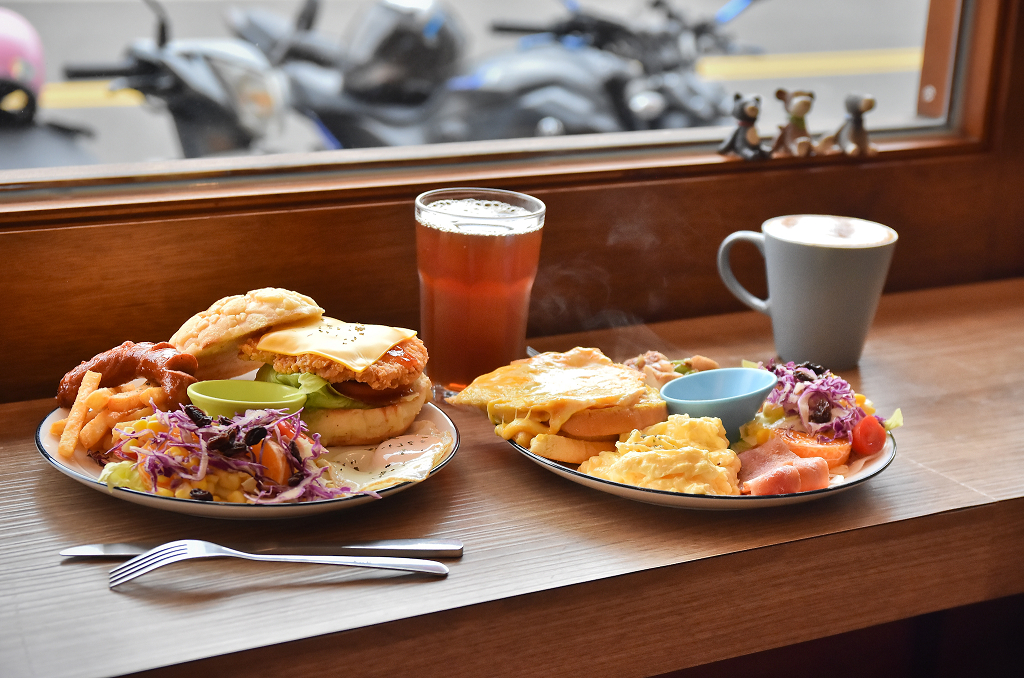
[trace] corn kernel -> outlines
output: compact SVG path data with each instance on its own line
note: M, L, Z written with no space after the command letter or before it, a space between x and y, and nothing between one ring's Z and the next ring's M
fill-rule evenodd
M208 490L208 482L205 478L203 479L196 480L191 483L193 488L204 490Z
M224 500L222 496L214 494L213 499L216 502L224 502Z
M770 438L771 430L767 429L761 429L757 434L756 440L759 445L766 443Z
M228 502L235 503L245 503L245 498L241 491L235 490L230 493L227 497Z
M181 458L188 456L189 452L185 449L181 447L176 446L172 446L167 449L166 453L169 455Z
M162 487L158 487L157 491L157 495L168 497L173 497L174 493L170 489Z
M241 484L241 488L248 493L252 493L256 491L257 486L255 478L247 476Z
M176 498L185 499L190 497L191 487L188 483L180 485L174 492L174 495Z
M218 481L218 485L230 492L238 489L241 484L241 480L238 474L226 474L221 476Z
M855 396L856 404L865 411L866 415L870 416L874 414L876 410L874 407L872 402L864 395L857 393Z

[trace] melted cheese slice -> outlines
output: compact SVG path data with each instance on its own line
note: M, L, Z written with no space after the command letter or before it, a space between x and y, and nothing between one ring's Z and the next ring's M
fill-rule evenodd
M609 406L633 406L645 395L646 387L643 374L613 362L598 349L578 347L566 353L544 353L530 359L518 361L477 378L465 389L449 401L454 404L470 405L485 408L500 437L523 442L538 434L555 434L568 419L578 412L589 408Z
M257 349L292 356L303 354L312 354L336 361L357 372L363 371L378 360L390 349L400 342L415 336L417 332L407 329L367 324L347 323L328 317L286 326L263 335L257 343Z

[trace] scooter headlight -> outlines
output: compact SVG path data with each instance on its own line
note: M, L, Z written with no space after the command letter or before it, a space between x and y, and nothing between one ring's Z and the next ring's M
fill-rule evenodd
M272 122L282 116L287 100L287 83L283 75L277 71L257 71L240 65L211 57L209 63L223 83L229 94L240 123L247 131L256 136L263 136Z

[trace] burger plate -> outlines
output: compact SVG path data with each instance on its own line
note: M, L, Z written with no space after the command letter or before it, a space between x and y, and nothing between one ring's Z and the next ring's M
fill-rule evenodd
M537 455L512 441L507 442L514 448L533 462L566 479L590 488L632 500L658 505L681 508L704 510L733 510L772 507L806 502L831 496L859 485L876 476L889 466L896 454L896 443L892 433L888 433L886 444L881 452L867 461L859 471L824 489L790 494L767 496L721 496L692 494L644 488L598 478L578 472L575 468Z
M80 445L69 461L57 454L59 439L50 433L51 423L68 416L68 409L58 408L49 414L40 424L36 433L36 446L43 458L58 471L89 487L127 501L149 507L190 515L222 519L281 519L307 516L349 508L376 500L373 496L364 495L297 503L258 505L170 498L123 488L108 489L107 484L97 481L102 469L100 465L88 457ZM425 403L416 420L429 420L440 430L451 435L454 443L451 450L440 463L433 468L427 478L434 475L452 459L459 447L459 433L454 423L445 413L431 403ZM420 482L404 482L377 492L381 498L406 489Z

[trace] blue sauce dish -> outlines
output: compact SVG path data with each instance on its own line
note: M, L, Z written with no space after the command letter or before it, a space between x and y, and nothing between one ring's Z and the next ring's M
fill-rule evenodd
M669 414L684 414L694 417L717 417L721 419L730 442L738 442L740 426L749 421L755 416L767 396L777 384L777 377L770 371L753 368L720 368L686 375L671 381L662 387L661 396L666 401Z

